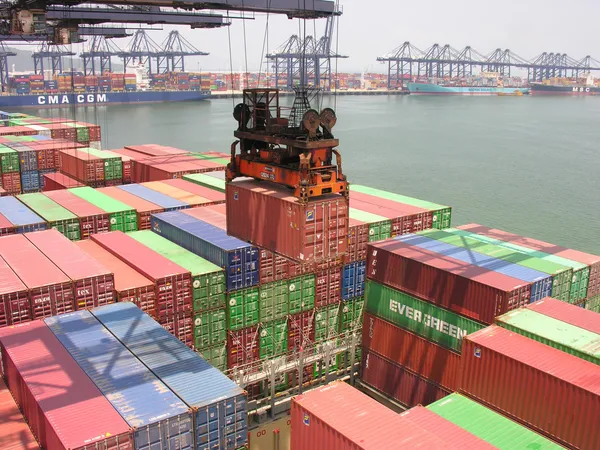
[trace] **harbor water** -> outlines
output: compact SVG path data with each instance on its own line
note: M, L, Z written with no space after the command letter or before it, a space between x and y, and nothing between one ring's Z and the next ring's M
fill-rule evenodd
M600 112L600 98L479 97L340 96L323 98L321 104L336 109L338 121L333 133L339 138L344 170L352 182L453 206L453 224L475 222L600 255L600 215L598 195L600 188L600 128L597 123ZM215 99L199 102L25 110L29 114L48 117L74 117L78 120L95 123L102 127L102 144L104 149L147 143L163 144L195 151L229 151L235 125L231 110L238 99Z

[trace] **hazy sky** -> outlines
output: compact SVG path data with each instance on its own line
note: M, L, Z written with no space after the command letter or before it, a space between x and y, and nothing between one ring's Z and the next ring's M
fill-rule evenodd
M595 39L600 8L599 0L538 0L489 2L469 0L448 1L440 0L403 1L383 0L342 0L343 14L339 20L339 53L349 55L349 59L339 60L338 71L383 71L386 66L376 61L376 57L385 55L407 40L423 51L435 43L448 44L460 50L468 44L481 53L487 54L499 47L508 48L526 59L532 59L544 51L566 53L578 60L589 54L600 61L600 43ZM247 64L249 70L257 70L260 64L266 27L266 15L256 15L254 20L234 20L230 29L195 29L177 27L187 39L199 49L211 53L208 57L188 58L187 70L198 70L198 62L202 70L230 70L228 31L231 36L233 71L245 69L244 34L246 38ZM290 20L283 16L269 15L268 50L273 52L293 34L298 34L300 20ZM322 36L325 19L306 21L307 33ZM148 31L153 40L160 44L174 27L165 27L161 30ZM114 41L121 47L127 47L129 38Z

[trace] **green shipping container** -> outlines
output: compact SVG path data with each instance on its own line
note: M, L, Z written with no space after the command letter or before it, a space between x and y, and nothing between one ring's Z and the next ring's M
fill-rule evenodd
M223 372L227 371L227 350L226 343L199 350L198 352L202 357L216 368Z
M289 305L289 282L286 280L266 284L259 287L259 321L263 323L286 317L288 315Z
M76 128L77 140L78 142L82 143L86 143L90 141L89 133L89 129L88 126L77 123L69 122L63 124L72 128Z
M243 289L227 294L227 316L228 330L235 331L258 324L259 320L259 292L258 288L251 288L247 289Z
M320 342L334 338L339 335L339 317L340 305L338 304L317 308L315 312L315 342Z
M586 300L585 304L585 308L587 309L595 312L600 313L600 295L593 297Z
M195 152L191 154L198 159L206 160L210 160L210 161L215 163L219 163L225 166L231 162L230 158L224 158L220 156L208 154L198 153Z
M464 336L484 328L484 325L394 289L389 288L371 280L367 280L365 294L366 308L367 312L436 343L460 353Z
M384 191L361 185L351 184L349 189L358 192L379 197L432 211L433 213L433 228L440 229L451 227L451 207L409 197Z
M56 229L65 236L71 240L75 241L81 239L80 228L80 221L76 216L66 209L41 193L32 193L30 194L17 195L17 198L41 217L48 223L48 228L52 228Z
M124 232L137 231L137 213L127 205L91 188L87 186L69 189L68 191L96 206L109 214L110 226L110 231L122 231Z
M369 224L369 242L377 241L387 239L391 237L392 227L392 222L384 217L374 214L353 208L349 208L349 218L357 220Z
M513 450L517 449L528 450L547 450L562 449L562 447L484 406L457 393L454 393L427 406L428 409L441 417L483 440L500 450Z
M194 312L198 312L225 307L225 275L223 269L183 248L161 236L149 230L147 230L130 233L130 236L139 242L184 268L192 273L192 290L194 306Z
M342 301L341 308L339 319L340 319L340 329L341 333L345 333L360 332L362 325L364 302L364 297L358 297L346 301Z
M600 335L528 309L522 308L510 312L496 318L496 324L506 329L560 350L600 366Z
M92 155L104 160L104 164L105 180L119 180L123 178L123 174L122 159L114 154L91 148L82 148L81 151L87 152Z
M1 164L0 169L0 173L4 174L11 173L20 172L20 164L18 152L14 150L4 146L0 146L0 162Z
M200 173L201 174L192 174L184 175L183 179L190 182L209 188L216 191L224 193L226 184L225 181L211 176Z
M281 355L287 352L288 344L288 331L287 318L280 319L261 324L260 333L260 340L259 351L260 359L270 358Z
M452 245L480 253L538 271L553 276L552 297L563 301L568 302L570 297L573 274L573 269L569 267L545 260L501 246L487 243L465 236L460 236L446 231L432 230L427 230L417 233L418 234Z
M446 231L459 236L470 237L480 241L497 245L513 250L557 264L573 268L573 275L571 285L571 291L569 297L569 302L574 304L579 302L587 297L587 290L590 273L590 267L584 264L564 258L518 245L488 237L476 234L472 232L451 228Z
M194 343L196 350L201 351L202 349L225 343L227 339L226 320L226 312L224 308L213 310L194 314Z
M311 310L314 308L315 304L316 282L316 278L314 274L310 274L295 278L288 281L289 293L289 302L288 311L290 315L292 315Z

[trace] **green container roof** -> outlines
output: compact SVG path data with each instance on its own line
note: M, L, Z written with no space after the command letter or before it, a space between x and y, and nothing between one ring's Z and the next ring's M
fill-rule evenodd
M496 322L499 326L545 344L596 364L600 366L600 334L592 332L525 308L521 308L510 312L496 318Z
M2 154L9 153L17 153L17 151L12 149L5 146L1 147L0 148L0 153L4 153Z
M350 184L350 190L394 201L429 210L437 210L451 207L442 205L427 201L389 192L365 186L354 184Z
M197 174L192 174L184 175L183 178L185 180L202 186L210 188L216 191L223 192L224 194L226 184L225 180L223 180L204 174L201 173Z
M158 253L166 257L166 258L190 271L193 276L203 275L216 272L224 271L218 266L164 238L161 236L149 230L145 230L129 233L129 235L134 239Z
M559 445L478 403L459 394L455 393L427 406L428 409L443 418L501 450L538 450L563 449Z
M566 266L549 261L521 252L495 244L487 243L465 236L459 236L449 232L438 230L427 230L417 233L429 238L445 242L452 245L474 251L519 265L533 269L547 274L554 275L571 270L571 267Z
M379 222L390 221L390 219L374 214L368 212L353 208L349 208L349 217L352 219L358 220L362 222L369 223L375 223Z
M77 217L72 213L43 194L41 193L30 193L16 196L19 200L48 222L56 222L64 220L77 220Z
M197 153L192 153L193 156L204 160L209 160L216 163L220 163L224 165L226 165L230 163L231 162L230 158L225 158L221 156L211 154Z
M99 208L110 214L124 212L134 211L131 207L100 192L90 187L81 187L68 189L68 191L81 198L93 204Z
M99 157L99 158L112 160L119 159L120 161L121 157L113 153L108 153L104 151L92 148L80 148L79 151L87 152L92 155Z

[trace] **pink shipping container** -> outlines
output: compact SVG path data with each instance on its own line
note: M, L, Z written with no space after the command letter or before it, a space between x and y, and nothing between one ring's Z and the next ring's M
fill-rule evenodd
M291 450L339 449L350 450L396 450L400 448L447 449L492 449L493 447L473 435L424 408L416 408L400 415L387 408L358 390L343 382L337 381L293 398L291 406Z
M156 299L154 283L132 268L115 256L91 240L85 240L74 242L77 246L113 273L115 278L115 288L116 300L120 302L131 302L135 304L143 311L152 317L156 319Z
M600 441L600 366L594 364L497 326L491 326L464 337L461 360L460 391L479 402L488 406L571 449L597 449Z
M600 334L600 316L595 312L591 311L569 304L565 302L548 297L527 306L528 309L536 312L570 324L577 327L585 329L594 333Z
M600 256L594 255L529 238L476 224L468 224L457 228L486 236L499 240L508 242L575 261L590 266L590 272L586 298L591 298L600 295Z
M0 377L0 447L4 450L30 450L39 449L39 445L36 441L15 402L4 381Z
M368 244L367 277L388 286L405 292L475 320L488 324L493 323L495 317L508 311L529 304L531 286L519 280L419 248L394 240L390 240Z
M28 421L31 429L43 448L49 450L85 450L92 449L133 450L132 433L128 425L75 361L43 321L34 321L13 327L0 329L0 347L2 351L2 360L7 384L17 404Z
M68 189L72 188L85 186L84 184L62 173L57 172L55 173L48 173L43 175L44 179L44 187L43 191L45 192L64 189Z
M98 182L104 181L104 160L89 153L82 150L71 149L69 150L61 150L59 153L59 170L69 176L89 185Z
M312 199L306 204L298 204L298 199L292 196L286 188L264 182L244 181L231 183L226 185L227 207L227 232L231 235L300 262L319 262L327 260L342 260L346 253L348 230L348 199L334 194Z
M225 203L225 194L203 186L181 179L171 179L162 181L163 183L176 188L189 192L193 194L207 199L214 204L218 204Z
M164 317L171 316L182 313L192 313L191 273L182 267L174 263L143 245L121 231L115 231L109 233L92 235L92 240L108 251L151 280L155 285L157 304L157 314L160 323Z
M43 318L74 311L73 289L71 280L42 253L22 234L0 237L0 255L18 276L30 291L30 303L32 307L32 315L33 319Z
M16 232L16 228L4 215L0 214L0 237L3 236L13 234Z
M434 343L368 313L365 313L363 321L362 348L366 351L371 351L392 362L408 369L422 377L452 392L458 389L458 377L460 365L460 355L437 345Z
M105 188L96 189L100 192L127 205L136 210L138 222L138 230L147 230L151 229L150 221L151 219L151 214L154 214L164 212L164 208L136 196L116 187L107 187Z
M5 260L0 257L0 328L6 326L31 320L31 308L28 289L6 262Z
M75 306L77 310L91 308L113 303L114 299L113 293L114 289L114 276L112 272L80 249L72 242L56 229L42 231L24 234L28 240L33 244L64 273L72 280L75 297Z
M412 407L418 405L427 405L436 401L450 394L451 391L443 388L421 377L404 367L393 363L388 360L369 350L363 349L361 365L361 381L365 384L373 388L391 398L406 407Z
M45 195L78 217L80 221L81 239L88 239L92 234L109 232L110 226L109 215L104 211L95 206L83 199L65 190L56 190L58 191L44 192Z

